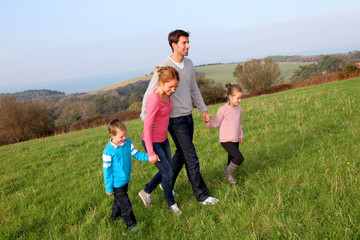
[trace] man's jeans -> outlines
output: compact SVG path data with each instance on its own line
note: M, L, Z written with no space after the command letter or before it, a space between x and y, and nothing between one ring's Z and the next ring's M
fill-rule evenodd
M171 155L170 144L167 138L164 142L158 143L153 143L153 148L155 152L159 157L160 161L155 163L155 164L159 171L151 180L150 182L146 184L144 190L146 193L150 193L156 188L158 184L162 183L161 184L164 190L164 197L169 207L176 203L175 202L172 192L173 188L172 184L173 174L170 161L171 161ZM145 142L142 141L143 146L146 150Z
M199 202L203 201L209 196L208 189L200 173L199 163L195 148L193 143L194 125L192 114L188 115L174 118L170 118L169 125L168 129L172 137L177 149L171 161L173 173L173 180L172 182L174 187L176 179L184 164L187 172L188 178L192 186L193 192L196 198Z
M114 200L112 210L111 218L114 220L117 218L122 216L128 228L135 226L137 222L133 212L132 210L132 206L127 193L128 189L128 184L125 185L119 188L113 188L114 190Z

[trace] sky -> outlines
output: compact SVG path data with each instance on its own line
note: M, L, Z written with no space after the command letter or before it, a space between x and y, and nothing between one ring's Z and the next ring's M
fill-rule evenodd
M244 61L254 58L261 58L271 55L307 55L343 53L360 49L360 0L304 0L300 1L278 0L254 0L250 1L236 0L163 1L79 0L0 0L0 93L10 93L33 89L50 89L70 93L92 91L118 82L150 73L155 66L171 55L171 49L167 41L168 33L176 29L182 29L190 32L190 45L189 58L197 65L211 63L226 63Z

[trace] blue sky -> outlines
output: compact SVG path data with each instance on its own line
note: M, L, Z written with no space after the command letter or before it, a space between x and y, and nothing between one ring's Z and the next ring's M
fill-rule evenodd
M310 1L306 0L298 1L273 0L233 1L228 0L218 1L209 0L205 1L131 1L109 0L104 1L80 0L18 0L14 1L0 0L0 93L46 88L54 90L73 91L88 91L103 87L122 80L143 75L151 72L153 68L171 54L167 41L167 34L174 29L183 29L190 32L190 57L196 66L205 63L243 61L277 54L284 55L305 55L322 54L360 50L360 1L356 0L335 1L331 0Z

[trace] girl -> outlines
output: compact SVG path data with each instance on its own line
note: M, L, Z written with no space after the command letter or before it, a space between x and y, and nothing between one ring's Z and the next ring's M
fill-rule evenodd
M227 90L228 102L219 108L216 114L215 120L206 122L206 125L211 128L217 128L220 124L220 132L219 136L221 145L228 153L228 163L225 169L224 176L225 180L226 180L233 184L237 184L237 182L233 175L236 169L240 166L243 161L243 156L239 149L239 143L243 142L244 137L240 121L241 120L242 110L241 106L238 104L241 102L243 91L239 85L231 85L229 82L224 85L229 89Z
M154 155L158 155L160 161L155 164L159 171L152 179L149 183L146 184L144 189L139 192L139 195L146 206L151 205L151 193L160 182L164 191L164 197L171 211L177 214L182 214L175 201L172 193L173 189L172 184L173 173L172 168L170 163L171 159L171 154L169 142L167 137L167 133L170 115L173 107L170 96L174 93L177 87L179 79L179 74L174 68L169 66L163 67L156 66L155 70L158 74L158 87L150 94L146 103L146 116L144 120L144 126L142 138L144 147L148 154L149 158Z

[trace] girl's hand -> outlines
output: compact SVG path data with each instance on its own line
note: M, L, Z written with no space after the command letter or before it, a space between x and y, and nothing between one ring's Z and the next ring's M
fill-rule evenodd
M243 143L243 138L239 138L239 143Z
M114 192L110 193L105 193L109 196L111 196Z

